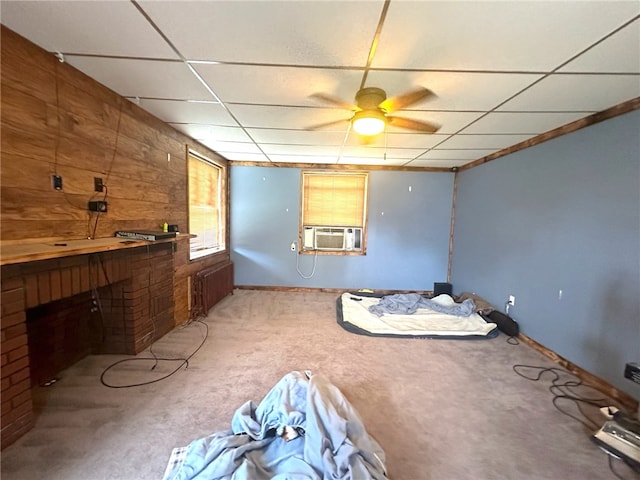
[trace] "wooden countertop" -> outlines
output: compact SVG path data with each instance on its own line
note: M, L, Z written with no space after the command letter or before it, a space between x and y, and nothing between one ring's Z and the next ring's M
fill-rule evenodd
M177 242L194 236L189 234L177 234L175 238L154 241L138 240L132 240L124 238L114 237L92 239L60 240L43 240L6 241L0 242L0 265L6 265L86 254L140 247L152 244Z

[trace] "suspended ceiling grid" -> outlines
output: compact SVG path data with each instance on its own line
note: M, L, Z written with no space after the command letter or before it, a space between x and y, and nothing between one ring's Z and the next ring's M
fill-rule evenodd
M492 2L370 0L354 1L1 1L0 6L1 23L54 54L60 51L66 62L232 161L245 162L377 165L419 167L458 167L563 125L640 96L640 1ZM437 133L429 134L388 126L385 132L366 144L349 128L352 111L321 103L310 95L322 92L351 104L362 84L382 88L391 97L421 86L430 89L436 95L393 114L439 125ZM309 130L312 125L344 119L327 129Z

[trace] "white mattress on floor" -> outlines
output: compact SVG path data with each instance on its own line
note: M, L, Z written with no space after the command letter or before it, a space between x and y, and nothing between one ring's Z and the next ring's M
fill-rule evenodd
M386 314L379 317L369 312L368 307L378 303L381 299L376 297L361 296L347 292L342 295L342 309L343 321L350 323L373 334L426 335L433 335L462 336L475 335L484 336L496 328L496 324L486 322L479 314L474 313L467 317L446 314L427 309L419 309L413 314L408 315Z

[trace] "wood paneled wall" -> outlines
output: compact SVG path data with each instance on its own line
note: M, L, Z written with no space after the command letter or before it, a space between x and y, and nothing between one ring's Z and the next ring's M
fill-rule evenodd
M191 147L226 166L227 161L64 62L60 63L56 57L2 26L1 31L1 181L0 188L2 241L61 240L110 237L119 229L159 229L164 222L176 224L186 233L187 223L187 149ZM188 320L188 277L203 268L230 261L228 251L194 262L188 261L188 241L178 242L175 282L175 324ZM106 187L108 212L98 216L88 212L87 201L103 199L104 193L94 192L94 177L101 177ZM61 175L63 182L62 192L52 187L52 174Z

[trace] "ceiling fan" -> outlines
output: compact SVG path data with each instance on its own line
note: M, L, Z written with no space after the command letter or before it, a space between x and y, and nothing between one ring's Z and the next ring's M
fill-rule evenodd
M391 98L387 98L386 93L383 89L375 87L366 87L360 89L355 96L356 104L351 104L327 94L321 93L311 94L312 98L355 112L350 119L344 119L316 125L306 128L310 130L316 130L345 122L351 122L353 130L367 138L381 133L387 124L403 128L426 133L434 133L439 129L439 125L391 115L389 114L436 95L428 89L421 87Z

